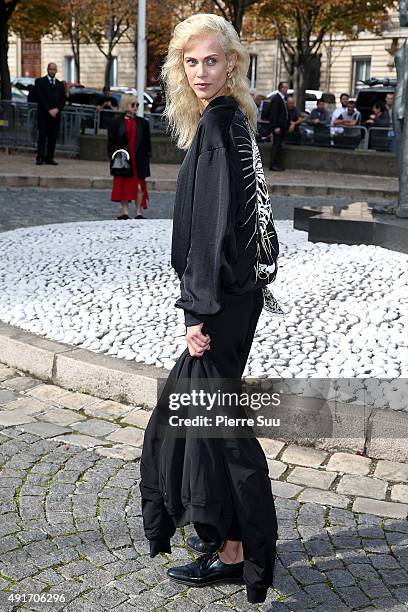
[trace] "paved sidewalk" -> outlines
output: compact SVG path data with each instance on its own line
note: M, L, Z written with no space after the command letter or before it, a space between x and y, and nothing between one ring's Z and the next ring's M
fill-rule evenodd
M105 400L45 384L0 364L0 610L66 610L70 612L114 610L119 612L163 610L182 612L246 610L275 611L379 610L406 611L408 600L408 464L371 460L366 457L344 453L329 453L272 440L260 440L267 456L279 522L278 558L274 584L264 605L247 604L244 586L223 585L201 589L187 588L166 579L165 568L194 558L184 542L192 527L178 530L173 540L173 553L150 559L142 528L139 487L139 459L149 413L138 407Z
M29 187L40 186L52 188L109 188L111 181L107 162L96 162L65 158L59 158L59 166L35 166L33 155L24 154L10 155L0 152L0 186L17 187ZM398 179L374 176L293 170L277 173L265 169L266 178L271 191L283 195L335 195L344 196L350 193L356 197L376 197L395 198L398 188ZM156 190L174 191L179 167L174 164L151 164L150 188Z

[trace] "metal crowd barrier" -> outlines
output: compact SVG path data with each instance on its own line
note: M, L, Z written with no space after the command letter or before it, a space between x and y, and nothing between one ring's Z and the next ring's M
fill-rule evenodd
M369 149L388 152L394 152L396 148L395 134L392 128L383 128L359 126L340 126L332 127L314 126L303 122L293 133L286 133L284 143L291 145L305 145L365 150ZM75 153L79 152L79 138L81 134L96 134L102 130L107 130L119 111L104 110L98 111L93 106L79 105L77 106L66 106L61 113L60 126L57 142L57 150ZM37 105L18 103L7 101L0 101L0 146L7 146L19 148L36 148L38 132L37 123ZM151 132L158 133L166 132L167 124L162 114L152 113L146 113L145 117L149 121ZM268 123L261 121L258 125L258 140L266 140L268 135Z
M294 132L286 132L284 140L285 144L292 145L332 147L339 148L364 150L371 149L386 152L395 152L396 148L396 140L393 128L383 128L360 126L314 126L303 122ZM262 142L268 140L269 127L268 123L264 121L258 122L258 140Z
M75 153L79 153L79 138L81 134L96 134L101 130L106 130L117 115L118 111L105 110L97 111L94 106L81 105L65 106L61 114L60 123L56 147L57 150ZM37 121L37 104L27 103L18 103L10 101L0 101L0 146L6 146L17 148L35 149L37 145L38 132ZM145 117L149 121L152 132L166 132L166 123L161 114L146 113Z
M317 146L342 148L353 149L366 149L367 129L363 126L340 126L336 127L320 126L316 126L308 124L300 124L301 144Z
M369 127L368 144L368 148L373 150L385 152L396 152L396 137L394 129L391 127Z
M16 103L8 101L0 101L0 146L7 146L19 148L36 148L38 135L37 116L37 105L30 103ZM60 124L56 147L57 150L75 153L79 152L79 135L85 133L96 134L97 126L96 108L87 106L75 107L66 106L61 113Z

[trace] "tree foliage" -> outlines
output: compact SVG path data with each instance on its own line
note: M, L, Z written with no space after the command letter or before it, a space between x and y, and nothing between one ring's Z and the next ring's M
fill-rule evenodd
M38 39L42 36L53 31L55 24L59 3L55 0L0 0L0 73L1 99L11 99L10 73L8 64L9 34L12 31L22 36L28 37L32 39Z
M41 39L42 36L53 33L58 22L58 14L61 3L56 0L18 0L16 7L10 20L10 29L21 37L33 40Z

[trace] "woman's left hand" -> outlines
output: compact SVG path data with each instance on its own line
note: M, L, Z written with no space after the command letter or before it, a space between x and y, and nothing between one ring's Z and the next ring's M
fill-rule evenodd
M207 333L205 336L202 332L203 323L187 327L186 340L189 352L192 357L202 357L205 351L210 349L210 337Z

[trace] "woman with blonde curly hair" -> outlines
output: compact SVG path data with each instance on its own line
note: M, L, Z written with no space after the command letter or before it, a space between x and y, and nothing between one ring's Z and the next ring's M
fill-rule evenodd
M149 542L151 558L162 552L171 552L170 540L177 528L192 522L198 536L187 537L187 546L203 554L189 564L170 568L167 573L174 581L199 587L220 582L246 583L248 602L263 602L272 583L276 553L277 521L265 454L253 433L239 427L215 433L200 421L200 427L193 427L193 418L179 431L171 425L174 414L173 400L183 391L189 391L189 403L179 405L177 417L210 414L202 404L196 412L193 391L215 388L241 390L241 379L252 343L258 319L263 308L266 285L276 279L279 245L274 226L270 201L255 136L257 110L250 93L247 77L249 57L232 25L215 14L197 14L176 25L162 72L166 95L165 115L179 147L188 150L179 173L175 202L172 245L172 265L180 280L180 296L175 305L184 311L187 347L171 371L146 430L141 463L141 488L144 529ZM246 416L237 402L229 416ZM222 402L217 402L217 410L223 411Z

